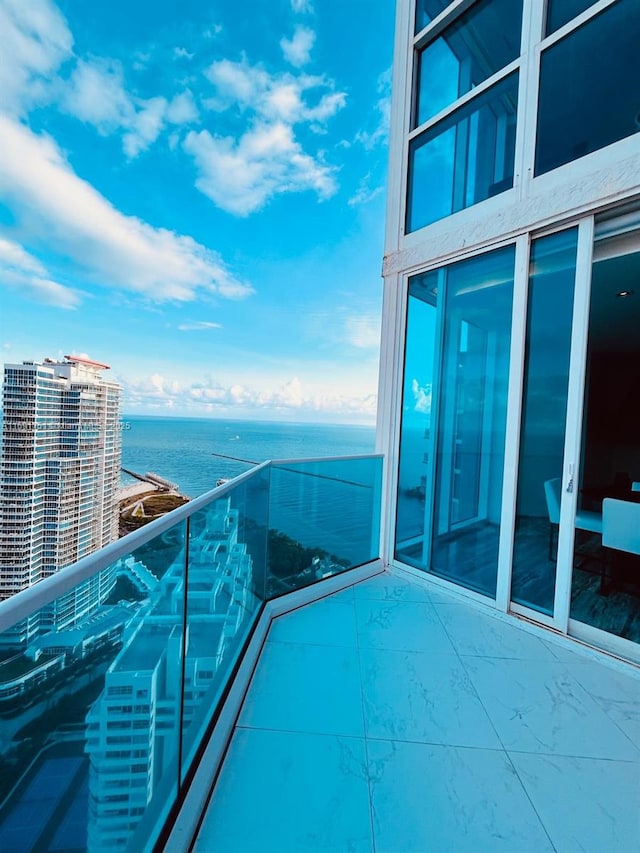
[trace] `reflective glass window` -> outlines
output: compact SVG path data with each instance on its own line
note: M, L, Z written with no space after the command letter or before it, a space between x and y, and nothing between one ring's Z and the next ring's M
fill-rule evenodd
M411 141L409 153L409 168L406 231L411 232L508 189L513 187L518 77L516 73L511 75Z
M554 604L559 503L560 481L563 471L563 464L577 244L577 228L535 240L532 245L528 294L525 362L512 578L512 600L552 616Z
M514 247L510 246L416 277L410 281L408 309L396 535L396 558L490 596L495 596L500 524L513 287Z
M483 0L461 16L437 38L418 54L418 76L415 126L421 125L440 111L518 57L520 50L522 3L511 0Z
M431 571L473 590L494 597L496 588L506 425L515 249L511 246L453 265L447 269L441 377L439 390L437 446L434 464L436 477L433 505Z
M640 30L640 4L635 0L621 0L542 53L541 61L535 174L539 175L634 134L640 129L640 51L637 46Z
M574 18L593 4L596 0L548 0L546 24L546 34L548 35L554 32Z
M429 556L423 554L425 526L428 522L425 515L427 493L430 489L432 466L432 402L434 392L438 280L443 271L433 271L413 277L409 283L401 429L396 534L396 550L399 557L406 552L417 555L425 564Z
M416 5L416 11L415 32L417 33L438 16L453 0L417 0Z

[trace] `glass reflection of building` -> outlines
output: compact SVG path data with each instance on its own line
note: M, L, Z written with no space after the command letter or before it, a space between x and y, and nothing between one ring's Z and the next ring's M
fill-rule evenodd
M404 353L381 379L381 399L398 403L381 406L381 438L393 470L388 523L391 560L410 571L425 572L493 606L630 657L638 657L640 582L640 442L636 419L640 389L640 172L638 99L640 6L633 0L550 2L502 0L448 3L444 0L400 0L398 5L387 236L385 251L386 312L395 312L396 326L383 342L382 362Z
M174 767L182 733L183 753L200 736L199 717L207 718L211 704L205 698L217 688L216 672L232 649L234 640L254 606L252 587L252 563L245 544L238 542L238 514L228 499L219 501L189 539L189 572L187 582L190 605L186 628L184 621L184 545L127 627L121 649L106 672L103 689L86 718L86 750L90 758L89 789L90 816L87 849L91 852L124 847L154 797L167 796L166 781ZM144 575L147 570L128 559L127 575Z

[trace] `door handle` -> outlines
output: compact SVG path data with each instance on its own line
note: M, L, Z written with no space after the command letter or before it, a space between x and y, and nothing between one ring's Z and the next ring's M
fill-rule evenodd
M574 465L570 463L568 471L568 479L566 487L566 493L572 493L574 489Z

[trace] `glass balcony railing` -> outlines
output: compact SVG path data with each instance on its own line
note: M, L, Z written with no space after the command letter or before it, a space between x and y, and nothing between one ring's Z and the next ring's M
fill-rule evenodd
M23 851L149 850L180 797L265 601L378 558L382 457L372 456L263 464L0 604L0 850Z

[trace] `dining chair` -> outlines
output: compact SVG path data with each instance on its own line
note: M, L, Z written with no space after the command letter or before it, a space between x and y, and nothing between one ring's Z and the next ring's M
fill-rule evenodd
M561 478L554 478L544 482L544 488L550 525L549 536L549 560L553 562L553 544L554 534L558 532L560 517L561 493ZM578 529L601 534L603 527L602 514L579 509L576 511L575 526Z
M602 530L602 544L607 549L608 563L612 564L613 559L612 551L625 552L629 554L640 555L640 504L634 502L605 497L603 501ZM603 577L601 584L601 592L604 592L605 582Z

